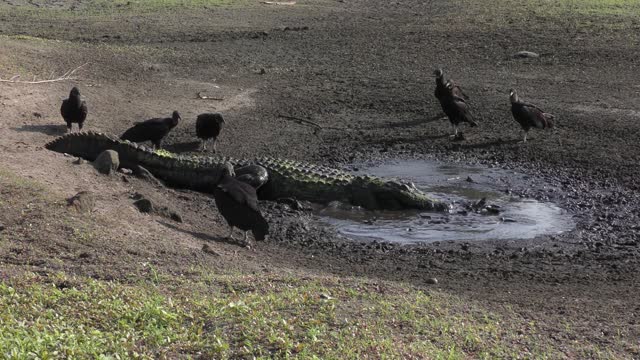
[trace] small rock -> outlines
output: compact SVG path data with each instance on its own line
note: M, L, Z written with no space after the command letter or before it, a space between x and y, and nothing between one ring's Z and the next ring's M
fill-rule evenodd
M495 207L491 205L487 207L486 206L486 210L488 214L492 215L496 215L500 213L500 209Z
M82 212L91 212L95 207L95 196L91 192L85 191L81 191L72 197L67 200L67 206L73 206L77 211Z
M126 168L121 168L119 171L124 174L126 175L130 175L134 172L130 169Z
M78 258L85 259L90 258L91 256L91 254L87 252L83 252L78 255Z
M81 165L86 163L87 161L85 159L81 158L77 158L77 159L73 161L73 164L77 165Z
M119 168L119 157L117 152L113 150L105 150L98 156L94 162L94 166L99 172L103 174L108 175L115 171Z
M127 176L123 175L122 177L122 181L126 183L129 183L129 180Z
M437 278L429 278L428 280L427 278L425 282L428 284L438 284L438 282Z
M183 221L182 217L178 214L174 212L171 212L170 214L170 218L175 221L178 222L182 223Z
M140 212L145 213L149 213L153 212L154 208L152 203L149 199L143 198L134 202L134 204L138 209Z
M503 217L501 217L501 221L505 222L506 223L514 223L517 221L514 219Z
M143 167L138 165L133 171L136 176L142 179L146 180L155 184L159 186L162 186L162 182L155 177L150 171Z
M475 181L470 177L472 176L468 176L466 179L467 182L471 183L475 183Z
M0 231L6 230L5 229L6 227L4 225L0 224Z
M32 115L36 118L41 118L42 116L42 114L38 112L33 112L33 114Z
M514 54L513 53L513 58L537 58L540 56L537 53L528 51L521 51Z
M331 300L334 298L329 295L325 293L321 293L320 296L321 299L327 300Z
M214 250L207 244L205 243L202 247L202 251L208 254L216 256L220 256L220 254Z

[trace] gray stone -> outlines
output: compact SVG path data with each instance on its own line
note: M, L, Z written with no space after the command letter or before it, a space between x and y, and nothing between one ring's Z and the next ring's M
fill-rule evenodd
M145 213L150 213L154 211L153 203L148 199L144 198L143 198L134 202L134 204L138 209L140 212Z
M171 219L177 222L178 222L182 223L183 221L182 217L177 213L175 212L170 212L169 216L170 218Z
M133 172L135 176L150 182L158 186L163 186L162 182L155 177L150 171L143 167L139 165L137 165L133 170Z
M82 158L78 157L80 158L78 158L72 162L74 163L72 164L80 165L85 164L87 161Z
M100 154L96 159L93 164L94 166L100 173L108 175L115 171L119 168L119 157L117 152L113 150L106 150Z
M68 206L73 206L77 211L82 212L92 212L95 207L95 197L92 192L85 191L81 191L72 197L66 200Z

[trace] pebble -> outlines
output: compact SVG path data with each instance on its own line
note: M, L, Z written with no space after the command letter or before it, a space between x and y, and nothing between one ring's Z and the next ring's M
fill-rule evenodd
M428 284L438 284L438 282L437 278L430 278L425 281Z

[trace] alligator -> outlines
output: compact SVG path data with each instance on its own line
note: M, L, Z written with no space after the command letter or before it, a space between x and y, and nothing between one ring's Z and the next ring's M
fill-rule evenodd
M213 157L181 155L162 150L153 150L143 145L121 140L114 136L95 132L77 132L64 135L46 144L45 148L57 152L69 154L93 161L105 150L113 150L118 153L121 167L132 169L142 167L170 186L211 193L221 178L227 162L237 169L249 165L260 165L268 171L268 181L259 190L259 198L265 200L274 200L288 198L324 204L335 201L339 201L371 210L384 210L417 209L428 211L446 211L450 208L447 203L432 199L410 182L393 179L387 179L366 175L356 175L337 169L298 161L268 157L259 157L252 159L235 159L230 157L214 156Z

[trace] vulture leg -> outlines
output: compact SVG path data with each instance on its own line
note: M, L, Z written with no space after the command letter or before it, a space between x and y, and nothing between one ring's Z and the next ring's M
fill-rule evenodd
M246 244L248 241L248 231L244 231L244 239L243 239Z
M524 131L523 143L526 143L527 139L528 132L526 131Z
M67 133L71 133L72 131L72 123L68 122L70 123L67 123Z
M207 140L203 139L201 141L201 150L202 152L206 151L206 144Z
M79 131L82 131L83 125L83 124L81 121L79 124Z
M215 153L217 152L216 143L216 138L213 138L212 141L213 145L212 143L213 153Z
M230 230L228 236L227 234L227 238L231 239L235 239L233 237L233 228L234 227L230 226Z
M454 124L452 124L453 130L453 135L450 137L455 138L458 136L458 126Z

